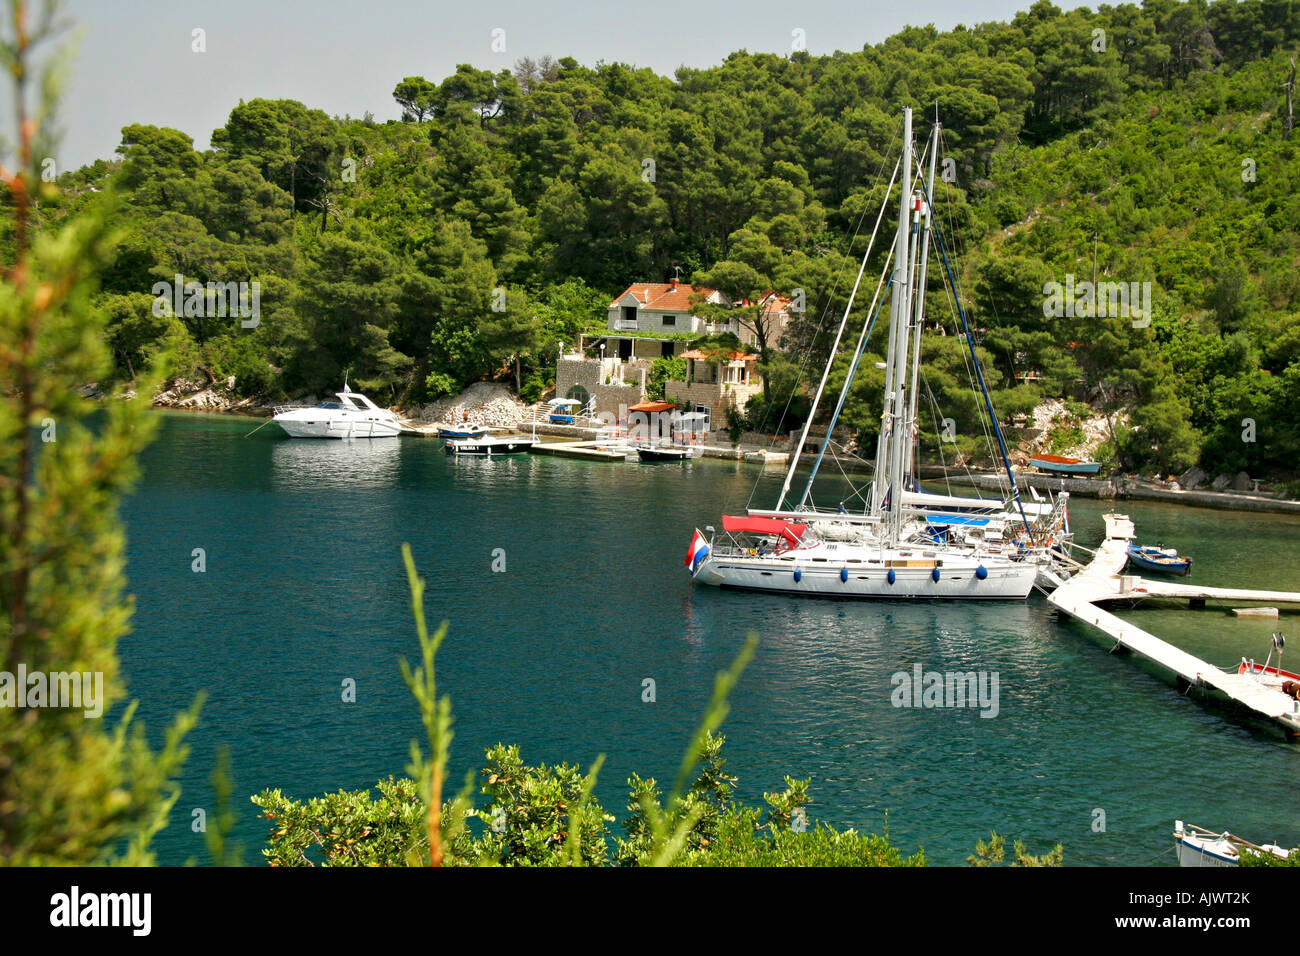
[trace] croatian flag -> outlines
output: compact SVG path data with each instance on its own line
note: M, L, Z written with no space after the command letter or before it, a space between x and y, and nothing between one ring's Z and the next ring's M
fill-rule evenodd
M684 563L694 575L699 565L710 553L710 549L706 539L700 531L696 528L688 550Z

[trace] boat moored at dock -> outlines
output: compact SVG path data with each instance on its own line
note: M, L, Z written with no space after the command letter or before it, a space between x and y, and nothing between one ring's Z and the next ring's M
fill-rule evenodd
M1022 502L955 275L931 208L940 138L936 122L929 155L929 185L912 178L912 112L904 109L902 153L895 176L902 184L895 241L864 319L849 369L801 496L787 498L853 308L853 304L877 236L873 232L774 510L749 509L746 517L724 516L722 534L709 527L709 539L696 530L687 563L696 584L817 596L883 599L1026 599L1043 569L1053 564L1069 539L1066 493L1047 503ZM928 323L924 308L931 241L943 259L943 272L969 353L969 359L1006 473L1008 498L997 500L930 494L921 490L916 476L922 334ZM863 511L817 510L811 503L812 487L886 297L890 302L888 361L877 365L884 370L884 409L870 491L861 493ZM893 179L883 192L891 195Z
M276 406L272 420L292 438L350 439L359 438L396 438L402 431L401 422L393 412L379 407L365 396L350 390L345 379L344 389L336 395L338 402L323 402L315 406L292 405Z
M439 437L445 439L461 439L480 438L486 436L490 432L488 428L476 422L465 421L460 424L441 427L438 432Z
M465 455L470 456L497 457L508 455L523 454L529 452L535 443L535 439L520 437L487 436L479 438L453 439L446 441L445 450L448 455L455 456Z
M1166 549L1158 545L1154 547L1131 545L1127 550L1129 564L1139 569L1150 572L1183 576L1189 574L1192 564L1192 558L1185 556L1179 556L1176 549Z
M701 457L702 449L696 447L673 445L658 445L656 446L639 446L636 450L638 456L642 462L682 462L692 458Z

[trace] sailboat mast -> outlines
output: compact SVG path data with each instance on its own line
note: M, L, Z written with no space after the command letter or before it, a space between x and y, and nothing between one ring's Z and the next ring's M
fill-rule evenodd
M911 278L909 271L911 265L910 246L912 191L912 109L904 108L904 136L900 206L895 263L895 281L891 291L891 319L892 369L887 377L892 383L892 388L887 388L887 409L889 417L888 484L890 503L889 540L896 545L901 537L902 515L902 484L906 403L904 387L908 354L908 327L910 320Z
M915 455L916 440L910 437L918 433L917 419L921 337L924 327L924 306L928 268L929 243L932 225L934 186L940 127L936 116L930 151L927 189L924 197L917 196L921 206L922 230L920 242L920 263L918 273L913 327L915 336L912 357L912 377L908 400L907 432L911 442L906 462L905 485L910 487Z
M862 278L871 255L887 204L882 204L839 326L830 350L828 361L815 395L796 448L789 465L777 503L777 510L782 510L811 428L833 364L834 358L846 327ZM887 196L899 171L897 166L886 190ZM807 489L799 504L801 508L808 495ZM809 489L815 473L809 477ZM828 430L827 443L831 439Z

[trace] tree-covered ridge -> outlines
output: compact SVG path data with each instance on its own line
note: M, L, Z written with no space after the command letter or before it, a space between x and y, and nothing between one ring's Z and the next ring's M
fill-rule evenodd
M803 289L808 309L789 334L790 355L768 354L762 368L772 393L751 410L751 426L774 428L804 363L819 368L893 166L900 106L913 106L921 130L936 110L944 126L943 218L1001 414L1007 418L1055 395L1129 412L1136 434L1119 425L1117 453L1126 465L1167 472L1191 465L1292 476L1300 443L1295 407L1300 368L1295 182L1300 176L1287 110L1291 52L1300 46L1300 12L1293 0L1159 1L1066 11L1040 1L1008 22L953 28L909 27L879 44L826 56L734 53L715 68L679 70L673 79L628 65L544 59L494 73L465 64L439 83L416 75L395 82L404 121L335 118L291 100L241 102L203 154L180 132L140 124L124 128L120 157L63 176L64 197L44 203L39 214L51 224L112 182L125 198L118 217L126 231L101 296L119 376L132 379L160 348L172 346L193 378L235 379L239 394L267 397L334 388L344 376L386 401L424 401L483 378L501 378L535 399L552 375L558 345L601 323L610 298L630 282L671 277L732 288L738 298ZM1137 329L1127 319L1044 315L1046 284L1094 278L1152 284L1153 322ZM183 282L260 282L260 317L255 329L208 315L155 315L153 286L180 275ZM927 338L927 383L937 399L931 437L944 414L955 419L960 451L974 451L981 429L958 340ZM866 439L878 428L879 384L865 360L848 421ZM939 262L931 260L932 317L945 311Z

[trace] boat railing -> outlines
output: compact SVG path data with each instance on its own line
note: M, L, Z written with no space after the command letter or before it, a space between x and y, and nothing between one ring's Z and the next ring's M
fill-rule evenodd
M302 402L293 402L289 403L272 405L273 414L278 415L295 411L310 409L323 406ZM342 405L336 403L329 407L343 408Z
M746 556L781 557L821 544L821 538L806 528L797 545L789 546L778 535L747 532L716 531L710 542L710 549L718 555L731 557Z

